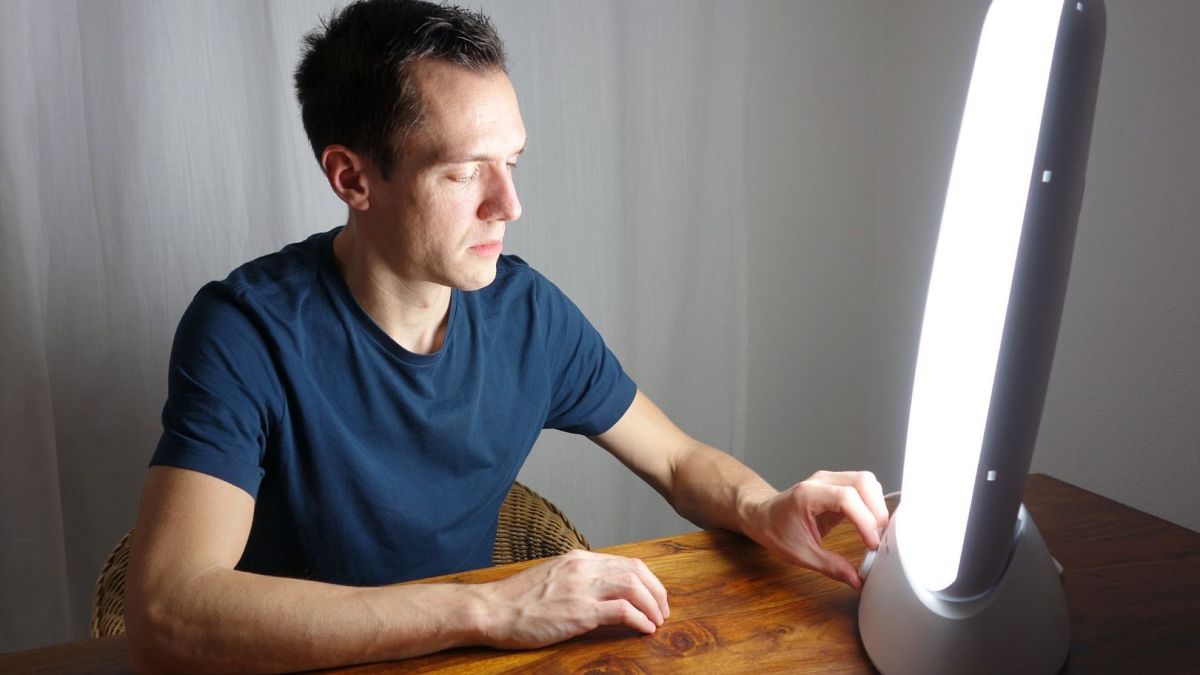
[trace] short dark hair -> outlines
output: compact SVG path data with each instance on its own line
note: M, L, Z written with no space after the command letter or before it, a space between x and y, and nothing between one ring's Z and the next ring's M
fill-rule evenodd
M477 72L492 70L507 71L504 46L491 21L480 12L417 0L359 0L337 11L303 38L301 56L294 78L304 127L318 161L325 147L338 143L366 156L386 178L390 176L406 136L420 124L422 113L421 96L412 77L412 65L422 59L437 59Z

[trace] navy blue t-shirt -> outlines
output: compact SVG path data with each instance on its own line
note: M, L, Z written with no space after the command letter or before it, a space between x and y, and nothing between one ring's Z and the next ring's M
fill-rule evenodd
M637 388L581 312L559 289L517 257L501 256L494 283L474 292L453 291L444 343L436 353L422 355L405 351L377 326L354 300L337 269L331 248L338 227L246 264L200 290L181 320L172 350L162 436L151 463L206 472L243 489L256 499L252 530L238 569L270 575L300 577L352 585L376 585L490 566L499 508L541 429L549 427L592 436L608 430L628 409Z

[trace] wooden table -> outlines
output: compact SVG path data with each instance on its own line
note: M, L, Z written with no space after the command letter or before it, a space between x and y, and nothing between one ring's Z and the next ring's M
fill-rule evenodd
M394 663L359 666L338 673L517 672L677 673L682 672L874 672L857 636L857 592L812 572L782 564L740 536L713 530L606 548L605 552L642 558L664 583L670 595L672 617L652 636L641 636L625 629L604 629L549 648L520 653L477 648L455 650ZM1064 673L1153 673L1200 672L1200 535L1049 477L1035 474L1028 481L1025 502L1053 553L1065 568L1064 585L1071 614L1072 646ZM127 645L122 635L0 656L0 672L23 671L111 673L129 672ZM844 523L829 536L828 546L858 562L863 552L854 531ZM525 563L439 578L472 583L499 579L530 565Z

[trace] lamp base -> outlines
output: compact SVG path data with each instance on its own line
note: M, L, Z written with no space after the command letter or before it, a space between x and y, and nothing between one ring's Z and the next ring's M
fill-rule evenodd
M1065 596L1053 561L1040 534L1023 504L1018 515L1018 526L1009 563L995 587L980 597L967 600L948 600L911 582L902 564L896 526L904 511L902 503L887 527L866 576L859 607L859 627L864 646L874 665L885 674L990 673L1055 673L1063 664L1070 648L1069 619Z

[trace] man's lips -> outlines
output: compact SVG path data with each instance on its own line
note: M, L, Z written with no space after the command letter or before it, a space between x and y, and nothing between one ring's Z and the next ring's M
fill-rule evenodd
M470 247L470 250L478 254L488 256L497 255L501 252L503 247L502 240L495 240L486 242Z

